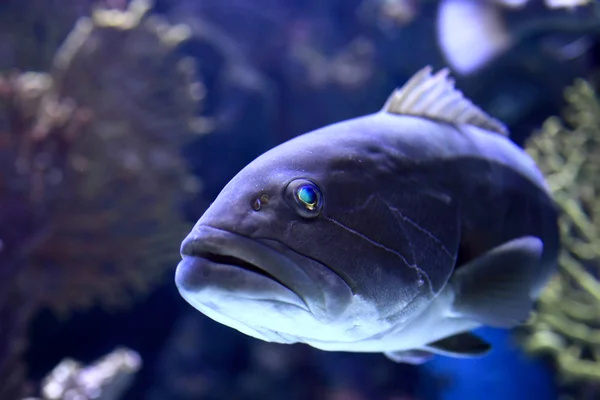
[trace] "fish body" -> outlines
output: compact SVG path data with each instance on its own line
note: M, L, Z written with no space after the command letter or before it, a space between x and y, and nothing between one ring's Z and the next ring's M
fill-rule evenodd
M182 243L182 258L174 278L182 296L198 310L217 321L261 340L283 343L304 343L325 350L383 353L398 362L421 363L437 353L461 358L487 354L491 346L468 332L482 325L510 328L527 320L533 302L555 271L559 246L556 210L541 173L528 155L509 140L504 126L480 110L455 89L446 69L433 75L427 66L393 94L380 112L330 125L297 137L266 152L240 171L225 187Z

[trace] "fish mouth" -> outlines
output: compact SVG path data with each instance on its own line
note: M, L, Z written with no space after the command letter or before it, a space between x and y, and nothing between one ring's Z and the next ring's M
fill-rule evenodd
M310 312L322 313L323 304L323 295L311 279L301 268L280 252L259 241L240 234L206 225L198 225L183 242L181 248L182 261L178 265L175 278L179 290L183 297L195 306L200 304L217 303L216 298L238 298L249 300L277 302L295 306Z
M182 256L189 256L204 259L215 264L233 266L259 275L272 280L284 287L293 291L293 290L275 276L254 264L240 257L219 253L212 251L197 249L199 243L191 242L187 242L183 247L181 251Z

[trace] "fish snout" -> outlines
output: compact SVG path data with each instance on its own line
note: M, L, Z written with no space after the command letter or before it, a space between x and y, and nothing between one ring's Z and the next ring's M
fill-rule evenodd
M326 323L338 317L352 301L352 292L346 283L328 268L312 260L301 256L282 245L277 245L275 241L255 239L206 225L197 225L187 238L183 241L181 248L182 261L178 265L175 277L176 284L184 298L194 295L195 300L215 302L217 297L240 298L249 300L276 301L292 304L309 312L318 320Z

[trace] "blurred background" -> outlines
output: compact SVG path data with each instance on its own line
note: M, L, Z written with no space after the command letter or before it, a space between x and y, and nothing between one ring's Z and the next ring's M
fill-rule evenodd
M129 0L0 0L0 399L207 400L293 400L600 399L600 203L598 199L600 164L600 6L590 1L578 0ZM491 355L474 361L439 358L419 367L393 363L382 355L321 352L304 345L269 344L245 336L200 314L178 295L173 279L181 240L228 180L256 156L289 138L330 123L379 110L392 90L425 65L450 68L459 88L478 105L510 126L513 141L526 147L545 173L562 211L561 226L565 245L559 274L544 293L529 324L515 332L484 329L479 333L495 345Z

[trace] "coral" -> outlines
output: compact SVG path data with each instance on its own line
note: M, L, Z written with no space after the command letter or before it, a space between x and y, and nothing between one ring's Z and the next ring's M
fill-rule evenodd
M194 310L183 315L176 325L157 362L157 366L147 398L151 400L230 399L259 400L301 400L312 399L335 400L347 399L417 400L419 370L410 365L391 362L380 354L357 354L321 351L304 345L281 345L247 338L224 326L215 323ZM427 381L429 385L434 386L435 378Z
M336 54L330 57L325 56L307 43L300 41L291 44L290 55L290 60L293 64L298 64L299 69L304 69L308 79L303 84L317 88L322 87L328 84L337 85L348 91L363 86L372 78L375 69L374 62L374 44L364 37L358 37L349 43Z
M88 366L83 366L79 363L71 359L65 359L46 376L42 385L42 398L29 398L25 400L58 400L75 398L82 400L118 400L131 383L134 376L139 370L142 364L140 356L135 351L124 348L119 348Z
M32 314L32 310L31 303L13 291L1 290L3 304L12 304L14 307L0 307L0 399L4 399L9 400L22 398L25 393L25 388L23 384L25 377L26 369L24 364L21 359L21 355L25 348L26 342L27 326Z
M388 35L392 35L398 32L403 27L411 23L417 19L420 9L428 0L422 0L418 1L412 0L363 0L357 10L357 12L362 20L376 26L382 31Z
M17 66L25 70L49 70L56 49L68 34L76 20L81 16L89 14L93 3L98 3L94 0L32 0L25 2L18 0L3 0L0 4L0 72Z
M2 225L3 254L19 253L17 262L28 266L19 271L19 289L41 304L61 309L98 300L108 305L120 301L127 286L144 290L164 272L165 261L176 261L178 244L187 229L175 209L186 188L196 188L178 152L183 142L191 136L202 88L194 79L188 61L167 58L174 46L186 38L181 27L171 27L158 20L146 17L147 8L144 1L135 1L129 11L96 11L92 19L82 19L57 53L52 74L23 73L4 79L8 103L3 107L6 123L2 160L6 163L2 180ZM105 57L109 49L117 57Z
M529 332L524 342L525 349L533 353L551 353L564 380L575 382L600 383L600 204L597 200L600 193L600 103L591 85L580 78L564 92L569 106L565 114L566 123L555 117L549 118L544 124L541 132L532 137L527 146L528 151L546 175L549 186L561 211L560 224L563 247L559 261L559 273L540 297L537 310L528 327Z
M19 282L27 266L28 252L47 236L49 224L48 211L59 195L60 167L56 162L68 147L68 135L79 122L78 118L66 117L64 109L58 103L41 100L51 87L51 78L46 74L29 73L0 77L0 278L0 398L12 399L17 397L22 388L23 366L20 362L20 353L24 350L27 325L35 306L35 299L19 289Z
M189 175L179 149L198 132L204 132L203 120L196 118L204 91L203 85L196 79L194 62L176 55L176 48L189 37L184 25L173 26L149 14L150 4L142 0L134 0L126 11L97 9L90 18L81 18L56 53L49 73L16 72L0 74L0 398L8 400L19 397L23 384L20 356L24 348L28 322L37 309L50 308L60 313L94 304L107 308L126 305L139 295L146 293L177 264L179 242L190 229L180 216L179 202L200 189L199 183Z
M48 226L51 231L32 251L30 266L21 276L22 288L41 303L57 309L64 309L79 305L86 306L96 300L107 306L121 304L129 292L138 293L147 291L149 286L165 276L165 266L173 267L178 257L178 245L188 228L179 215L177 206L185 192L198 186L188 174L179 152L180 146L192 136L192 130L198 123L195 118L203 87L194 78L190 61L169 57L175 46L187 38L184 27L172 27L158 19L147 16L148 6L145 1L134 1L127 12L112 10L96 11L91 19L81 19L56 55L52 76L54 80L53 96L70 99L91 115L92 121L83 133L74 141L65 157L56 158L64 161L63 184L60 201L55 203L50 213L52 221Z

